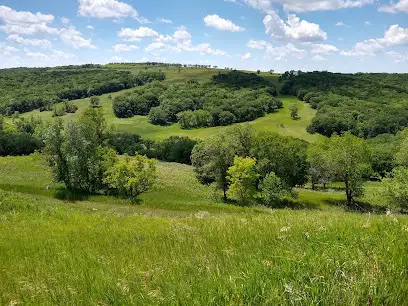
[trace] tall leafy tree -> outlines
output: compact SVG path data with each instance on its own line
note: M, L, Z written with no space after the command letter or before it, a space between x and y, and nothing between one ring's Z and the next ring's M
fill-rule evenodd
M328 157L332 168L335 174L337 179L345 184L346 197L348 205L352 205L356 197L362 196L364 192L363 186L364 182L364 177L368 176L372 170L371 171L370 156L370 151L365 141L348 132L340 136L336 135L332 136L328 145Z

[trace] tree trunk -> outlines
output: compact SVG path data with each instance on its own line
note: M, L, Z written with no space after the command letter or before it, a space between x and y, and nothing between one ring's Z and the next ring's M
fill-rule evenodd
M315 190L315 182L312 181L312 190Z
M346 190L347 204L350 208L351 206L353 201L353 197L352 192L349 187L349 182L347 181L345 182Z

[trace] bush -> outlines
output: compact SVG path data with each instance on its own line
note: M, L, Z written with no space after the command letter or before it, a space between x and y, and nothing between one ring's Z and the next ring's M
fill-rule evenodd
M104 183L107 184L108 188L116 194L122 196L133 199L152 188L153 185L156 178L156 162L153 160L141 155L136 155L134 158L126 157L125 159L121 160L109 168L105 173Z
M282 197L289 196L294 196L293 192L291 187L282 182L282 181L274 172L270 172L272 173L267 174L265 178L260 182L259 188L261 191L261 198L266 206L274 207L279 201Z
M404 167L396 167L382 182L384 189L383 194L388 203L391 207L398 208L402 210L408 210L408 168Z
M0 156L16 156L29 155L42 148L42 144L40 140L27 133L12 133L0 131Z
M155 107L151 109L149 113L149 122L155 125L159 125L163 126L168 125L168 123L167 112L161 107Z
M96 108L94 107L99 107L100 105L100 97L94 96L93 95L90 99L90 106Z

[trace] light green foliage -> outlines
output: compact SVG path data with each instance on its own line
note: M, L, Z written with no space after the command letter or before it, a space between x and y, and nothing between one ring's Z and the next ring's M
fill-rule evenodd
M263 201L266 206L273 206L277 204L282 197L287 196L295 196L294 192L293 192L291 187L282 182L282 181L275 173L271 172L272 173L267 174L265 178L260 182L259 188L261 191L261 197Z
M133 158L126 156L125 159L119 161L108 169L105 173L104 183L106 183L110 190L114 190L119 195L133 199L152 188L152 187L157 176L156 173L156 161L145 156L137 155Z
M365 140L359 138L348 132L341 136L333 135L328 142L328 155L329 161L335 175L338 180L345 183L345 188L348 205L351 205L356 197L362 196L364 192L363 188L364 178L368 176L372 170L371 171L370 156L370 152Z
M100 97L94 96L93 95L90 99L90 106L95 108L100 106Z
M295 120L298 119L298 114L299 110L296 104L292 104L290 107L290 113L291 119Z
M397 167L385 178L382 180L383 188L383 194L385 197L387 202L391 207L398 208L404 210L408 209L408 168L404 167Z
M396 153L395 157L397 164L406 167L408 167L408 130L403 130L399 135L402 139L398 152Z
M256 160L252 158L248 157L245 158L237 156L234 159L234 164L227 170L228 178L230 185L227 194L230 198L237 199L241 205L247 205L251 203L254 199L256 195L256 182L259 176L256 172L255 168Z
M212 138L200 143L196 145L192 152L192 163L198 175L199 180L203 183L209 183L215 181L219 187L223 190L225 200L228 198L226 193L228 185L227 172L229 167L233 165L234 156L238 156L245 157L250 156L251 147L253 142L254 132L252 127L248 125L239 125L237 126L231 127L223 132L218 134Z
M314 190L316 184L322 184L325 189L327 184L331 182L334 178L334 169L331 167L329 157L327 151L328 141L326 140L318 144L312 145L308 148L308 156L307 160L309 164L309 175L312 185L312 189Z
M62 120L58 119L51 123L44 131L42 136L44 140L45 146L44 151L47 156L49 164L53 169L55 180L58 182L64 182L68 189L77 191L96 192L103 188L102 183L104 172L115 162L116 156L113 150L103 147L103 137L105 126L106 125L102 116L96 109L88 109L83 115L77 123L71 122L64 126Z

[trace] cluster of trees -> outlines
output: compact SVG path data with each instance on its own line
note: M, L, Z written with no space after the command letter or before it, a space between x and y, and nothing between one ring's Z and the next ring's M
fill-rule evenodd
M69 101L66 101L59 105L54 105L52 109L53 113L52 116L54 117L58 117L66 115L68 113L75 113L78 109L78 107L76 105Z
M365 140L356 137L347 132L341 136L335 135L318 145L310 145L305 142L294 138L281 136L274 133L257 133L249 126L235 126L209 140L197 144L192 153L192 161L199 179L203 183L215 183L223 192L225 201L229 198L235 200L244 205L260 200L267 206L277 205L282 196L294 195L293 187L303 185L311 179L314 188L316 184L325 184L335 181L344 182L347 201L349 205L353 204L356 198L363 194L363 183L372 175L370 150Z
M144 156L138 155L132 158L119 159L116 152L107 145L107 138L106 123L99 109L88 108L77 122L71 122L66 125L58 118L45 127L41 132L41 136L44 143L44 150L49 164L52 168L55 180L64 183L68 190L79 192L94 193L105 192L133 199L153 186L155 178L155 162Z
M128 88L145 84L154 80L161 80L165 79L165 74L161 72L152 72L142 71L135 75L128 71L122 71L107 69L74 69L60 70L56 69L50 70L46 68L19 68L15 69L0 70L0 114L7 115L11 115L16 112L22 113L31 111L35 109L48 110L53 104L67 100L71 100L84 98L122 90Z
M313 72L307 73L290 71L280 77L284 83L281 90L282 94L296 95L300 99L308 103L317 110L317 114L308 128L309 132L330 136L336 133L340 134L349 131L354 135L365 138L371 138L381 134L388 133L394 134L408 126L408 74L346 74L323 72Z
M115 98L113 105L113 111L118 118L127 118L136 115L148 115L151 123L157 125L166 125L179 122L184 129L213 126L226 126L234 123L251 121L263 116L267 113L271 113L282 107L282 102L274 97L277 90L260 76L234 71L230 73L217 75L210 84L200 84L196 81L192 80L182 85L174 85L170 86L158 83L151 84L137 89L133 92Z

